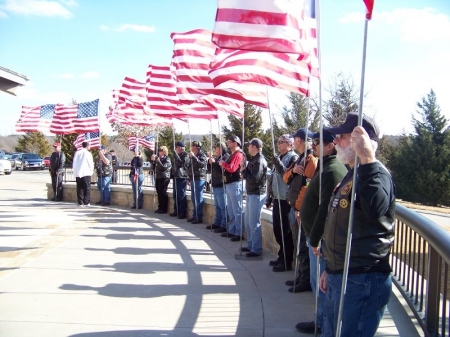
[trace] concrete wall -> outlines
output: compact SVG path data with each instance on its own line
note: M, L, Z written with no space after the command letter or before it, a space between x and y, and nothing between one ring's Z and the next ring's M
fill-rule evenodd
M274 237L272 225L272 212L264 208L261 215L262 221L262 225L263 247L275 254L277 254L279 247ZM128 208L132 206L133 199L131 186L123 185L111 185L111 205ZM214 202L209 192L203 194L204 199L203 222L205 225L212 224L215 215ZM158 205L157 197L155 189L151 187L143 187L144 199L143 208L149 210L156 210ZM64 196L64 201L73 202L77 203L76 186L75 182L67 182L63 184ZM91 202L94 203L101 199L98 191L96 185L91 185ZM192 214L192 205L190 193L188 190L187 197L188 216ZM53 198L53 192L51 183L47 183L47 197L49 200ZM172 193L169 191L169 212L173 212L173 200ZM245 200L244 207L245 209Z

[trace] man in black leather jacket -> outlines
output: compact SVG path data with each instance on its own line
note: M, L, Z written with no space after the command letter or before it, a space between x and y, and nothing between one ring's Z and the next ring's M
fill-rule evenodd
M334 191L331 198L324 230L323 251L326 261L326 269L320 280L320 289L326 293L324 308L325 317L322 336L333 336L338 326L338 317L350 214L350 208L354 195L354 188L356 187L356 199L353 212L353 223L348 275L342 318L341 336L373 336L376 332L380 321L389 300L392 285L389 258L394 236L395 206L395 188L390 172L374 157L380 132L377 124L371 118L363 116L362 127L358 126L358 113L349 113L344 123L338 127L328 129L329 133L336 134L335 142L337 151L337 158L344 164L348 164L351 169ZM356 168L358 173L355 187L353 185L353 173ZM355 167L355 153L358 157L359 165ZM319 254L316 246L313 254Z
M62 187L64 172L64 167L66 159L65 154L61 150L61 143L57 142L53 144L54 151L50 158L49 172L51 176L52 184L54 195L53 201L63 201L63 185Z
M170 180L170 173L172 165L170 158L168 155L168 150L166 146L159 146L157 155L153 154L151 157L152 162L155 172L155 187L157 192L158 198L158 209L154 212L160 214L167 213L168 205L168 199L167 190Z
M247 247L243 247L242 251L247 252L246 257L259 257L262 253L262 243L261 220L261 211L266 199L267 164L267 162L262 153L263 142L258 138L254 138L247 144L249 154L253 157L245 166L245 159L241 163L240 168L242 176L246 181L246 208L244 218L245 227L247 232Z
M186 221L196 224L202 223L203 209L203 191L206 181L206 173L207 163L208 159L206 155L202 150L201 142L196 141L191 142L191 151L189 154L190 160L190 164L188 168L189 181L191 188L191 199L193 203L193 217Z
M208 172L212 172L211 183L213 191L215 211L215 217L212 225L208 225L205 229L213 229L215 233L222 233L227 232L227 226L226 219L227 221L226 210L226 193L224 185L223 170L219 163L220 160L227 161L230 156L224 143L218 143L215 147L215 157L211 154L209 158L207 168Z
M172 168L172 172L174 191L173 195L174 203L174 212L170 213L170 216L176 216L180 219L186 218L187 211L186 208L186 184L188 176L187 172L190 160L188 154L185 150L185 144L181 141L175 142L174 161Z

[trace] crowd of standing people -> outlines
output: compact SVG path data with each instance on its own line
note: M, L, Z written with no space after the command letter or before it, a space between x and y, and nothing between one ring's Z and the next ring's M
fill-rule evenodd
M277 144L278 153L271 158L274 167L269 171L267 160L262 153L264 143L256 137L244 144L236 135L229 136L225 143L218 142L211 153L205 153L200 142L193 140L188 153L183 141L176 141L172 161L167 146L160 146L151 157L158 203L156 213L163 214L169 211L168 185L172 177L174 209L169 215L196 224L203 223L203 195L207 173L211 173L211 183L215 212L214 221L205 227L234 242L245 241L240 249L248 259L256 259L263 254L261 212L263 207L272 208L273 234L279 246L277 259L269 262L274 273L296 269L295 280L285 281L291 292L313 291L318 301L315 321L299 322L296 327L299 331L309 333L318 332L323 336L334 336L338 325L338 316L342 317L341 336L374 336L388 302L391 291L391 270L389 259L394 234L395 186L388 170L376 159L377 141L380 135L379 127L371 118L363 117L362 126L358 126L358 114L350 113L343 124L314 133L303 127L292 135L284 134L278 137ZM96 169L100 200L95 204L110 205L110 183L118 181L113 165L119 163L114 151L108 153L102 144L95 163L89 150L89 144L85 141L74 156L73 169L77 185L78 206L90 206L91 176ZM143 160L141 151L132 149L134 156L131 162L129 178L133 191L133 209L143 208ZM58 142L49 161L55 202L63 199L62 183L65 159ZM343 279L349 222L353 216L351 246L347 279ZM187 217L186 187L190 185L193 208L192 217ZM340 312L341 287L346 281L345 310ZM248 159L241 146L247 147ZM243 208L244 185L246 204Z

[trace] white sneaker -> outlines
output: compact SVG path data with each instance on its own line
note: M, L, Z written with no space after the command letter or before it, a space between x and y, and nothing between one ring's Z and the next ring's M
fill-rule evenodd
M84 206L88 207L92 205L89 203L85 205Z
M77 205L80 207L84 207L86 205L80 204Z

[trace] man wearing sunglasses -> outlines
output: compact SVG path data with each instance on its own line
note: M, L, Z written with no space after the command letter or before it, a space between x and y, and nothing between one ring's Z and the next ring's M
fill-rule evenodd
M191 197L193 204L193 216L187 220L193 224L202 224L203 208L203 191L206 181L207 156L202 150L201 142L196 141L191 142L191 152L189 153L190 161L188 172L191 188Z
M294 140L287 133L278 138L277 146L280 156L273 156L273 161L274 167L271 173L268 189L269 195L273 198L272 202L265 201L268 208L273 204L272 218L274 235L279 247L277 259L269 262L269 265L277 269L284 270L284 256L287 255L287 261L292 262L292 258L294 251L294 246L291 228L289 220L289 214L292 208L287 201L286 197L288 186L283 180L283 176L286 171L291 168L298 158L298 155L293 151L292 147Z

